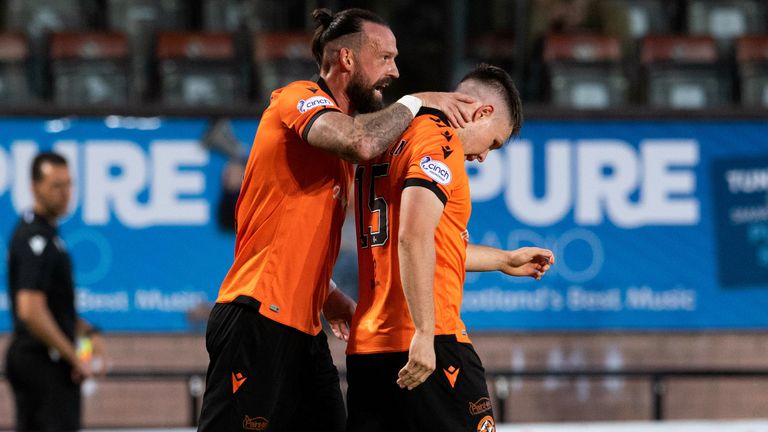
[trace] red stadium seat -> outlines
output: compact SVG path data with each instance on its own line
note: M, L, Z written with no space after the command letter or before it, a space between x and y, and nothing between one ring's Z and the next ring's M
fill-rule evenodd
M129 55L128 41L123 33L101 33L61 32L51 34L50 49L51 73L53 78L54 102L65 105L90 104L123 104L128 101L129 77L127 70Z
M262 100L266 100L273 90L281 87L293 81L311 79L318 74L318 68L311 51L312 34L301 32L262 32L254 35L253 42L253 49L254 69L256 76L255 80L258 84L257 92Z
M627 100L627 81L623 73L621 64L622 54L619 39L610 36L590 34L564 35L553 35L546 36L544 43L543 58L549 72L550 80L551 99L555 105L573 108L595 108L602 109L625 104Z
M741 89L741 102L743 106L750 107L759 107L768 108L768 34L752 35L739 38L736 43L736 51L739 70Z
M642 46L641 55L642 62L646 64L661 63L667 62L681 64L685 63L692 64L713 64L717 62L718 56L718 52L714 39L709 36L686 36L664 35L655 35L644 38Z
M244 102L246 93L237 58L233 35L229 33L162 32L158 35L156 56L158 61L161 100L165 103L171 105L224 105Z
M689 32L694 35L706 35L714 37L718 43L721 54L729 54L734 39L747 34L763 32L767 30L768 11L763 0L688 0L687 11L687 21Z
M19 33L0 33L0 102L8 104L22 104L29 101L31 97L29 86L28 78L26 74L26 67L30 52L28 43L26 37Z
M655 35L643 39L641 49L641 59L646 73L647 99L651 106L686 109L695 109L725 105L730 102L731 86L731 78L726 68L721 64L715 39L709 36L689 36Z

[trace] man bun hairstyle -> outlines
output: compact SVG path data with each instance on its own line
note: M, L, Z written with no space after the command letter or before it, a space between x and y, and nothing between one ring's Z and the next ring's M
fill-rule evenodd
M368 10L357 8L352 8L343 10L334 14L327 8L313 10L312 16L316 24L316 28L314 34L312 42L312 53L318 65L322 68L324 47L330 42L344 36L361 32L363 22L371 22L387 26L389 25L378 15Z
M45 162L56 166L67 166L67 160L59 154L52 152L42 152L37 154L33 161L31 169L31 175L33 183L37 183L43 179L42 166Z
M523 120L522 102L518 91L511 76L502 68L488 64L482 63L462 78L461 82L472 80L479 82L493 89L502 96L508 107L510 113L510 117L513 127L511 137L517 136L522 128Z

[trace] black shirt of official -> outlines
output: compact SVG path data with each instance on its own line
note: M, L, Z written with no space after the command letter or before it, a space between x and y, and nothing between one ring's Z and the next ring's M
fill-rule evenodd
M11 301L14 330L14 341L19 347L48 349L43 343L30 333L24 324L18 319L16 307L16 295L20 289L41 290L47 297L47 305L59 327L68 338L74 343L76 320L74 285L70 258L55 226L51 225L41 216L29 212L24 214L16 228L10 245L8 266L9 284L9 293Z

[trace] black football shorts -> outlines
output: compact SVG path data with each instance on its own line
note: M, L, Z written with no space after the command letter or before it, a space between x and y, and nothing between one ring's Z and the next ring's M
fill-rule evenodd
M402 389L396 384L398 373L407 362L408 352L353 355L347 356L348 404L348 432L388 432L392 431L435 432L495 432L495 425L483 367L479 358L471 344L458 342L454 336L448 335L435 336L436 369L424 383L412 390Z
M206 344L210 359L207 375L207 383L198 431L212 432L235 431L250 431L289 432L311 430L343 432L345 425L345 413L337 369L333 364L325 333L312 336L262 316L254 306L237 303L215 304L211 313L206 334Z

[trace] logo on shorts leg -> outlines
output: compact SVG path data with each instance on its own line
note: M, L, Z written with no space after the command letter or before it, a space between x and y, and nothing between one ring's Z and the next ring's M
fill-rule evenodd
M474 402L469 402L469 411L471 415L477 415L492 409L492 405L490 399L487 397L483 397Z
M485 416L478 424L477 428L477 432L494 432L496 431L495 427L495 423L492 416Z
M450 365L448 369L443 369L444 372L452 388L454 388L460 369L461 368L456 368Z
M232 394L236 393L247 378L246 376L239 372L236 373L232 372Z
M252 418L247 415L245 415L243 422L243 429L248 430L263 431L267 429L269 422L266 418L262 417L254 417Z

